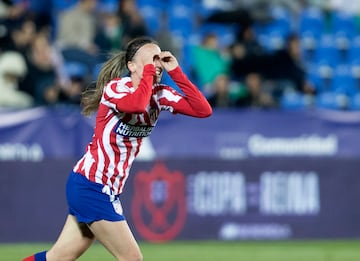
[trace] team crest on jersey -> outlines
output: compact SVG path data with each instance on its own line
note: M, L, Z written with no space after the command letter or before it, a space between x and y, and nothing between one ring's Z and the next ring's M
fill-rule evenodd
M148 241L167 241L175 238L183 229L185 222L187 213L186 208L185 185L185 178L184 174L178 171L169 171L163 163L157 163L150 172L142 171L136 174L134 180L134 194L131 211L135 227L141 236Z

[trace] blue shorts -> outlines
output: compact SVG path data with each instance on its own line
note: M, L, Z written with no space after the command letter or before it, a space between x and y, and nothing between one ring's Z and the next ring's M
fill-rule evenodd
M115 221L120 221L125 220L122 209L121 203L119 199L119 195L109 195L103 192L104 185L89 181L85 176L77 173L71 172L66 185L66 195L69 208L69 214L73 215L77 218L78 222L85 223L89 223L100 220Z

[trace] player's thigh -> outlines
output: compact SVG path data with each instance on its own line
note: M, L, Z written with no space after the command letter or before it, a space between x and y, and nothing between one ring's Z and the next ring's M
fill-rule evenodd
M47 253L47 261L67 261L74 260L83 254L90 246L94 240L94 236L87 225L82 223L78 223L75 217L71 215L68 215L67 219L58 239L52 247Z
M139 247L126 221L111 221L101 220L95 222L90 225L90 228L97 240L99 240L118 260L125 261L142 261L142 255Z

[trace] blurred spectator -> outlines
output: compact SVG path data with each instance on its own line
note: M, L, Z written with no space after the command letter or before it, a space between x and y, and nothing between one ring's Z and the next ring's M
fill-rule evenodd
M101 13L99 29L97 31L95 42L101 51L102 53L106 53L117 50L120 50L122 46L123 32L124 30L121 19L115 11L106 10Z
M18 89L19 87L19 81L25 76L27 72L27 68L25 60L21 54L17 52L11 51L7 51L0 54L0 107L17 108L27 108L33 105L33 101L32 97L28 94Z
M211 85L219 75L228 74L229 58L219 49L218 44L218 36L214 33L209 33L205 34L200 45L193 45L191 51L193 64L193 68L195 76L200 88L207 97L210 93Z
M74 6L69 8L59 15L58 20L57 43L60 47L65 48L72 48L70 47L79 48L82 50L92 54L96 53L97 48L94 44L94 40L96 32L96 17L94 13L95 8L98 0L79 0L78 4Z
M231 69L232 75L235 79L246 82L249 82L248 75L251 75L251 83L254 82L255 74L258 79L255 81L262 81L262 85L267 86L268 90L268 93L272 93L274 101L276 101L280 98L284 91L291 90L309 94L315 94L315 88L306 80L306 67L302 60L300 42L300 40L297 34L292 34L287 37L285 47L273 53L265 52L258 44L255 38L247 36L253 34L245 32L242 42L238 42L232 46L232 62L230 67ZM254 90L249 92L254 94Z
M29 72L26 77L23 83L22 88L34 96L36 104L40 105L53 103L57 100L54 94L56 87L56 74L55 67L53 64L52 56L50 47L43 35L38 35L34 40L31 46L30 52L29 52L27 57L28 61Z
M61 48L65 61L75 61L86 65L89 73L91 72L94 67L98 62L97 57L99 50L95 43L95 38L97 30L97 22L95 10L96 10L97 0L79 0L77 4L69 8L59 15L58 20L58 28L56 40L56 44Z
M223 1L219 0L202 0L202 4L207 8L211 9L215 11L207 17L206 22L233 23L238 23L239 27L246 27L253 24L255 22L268 22L270 18L268 1L264 0L253 0L249 1L239 0L227 0Z
M27 11L28 7L28 5L26 1L18 1L15 3L11 0L0 0L0 20L15 20L21 17Z
M272 91L269 91L265 76L267 71L267 66L273 66L268 63L269 57L268 53L260 44L257 39L252 26L245 27L238 36L237 41L230 47L231 58L230 69L232 78L243 83L245 87L245 91L237 101L237 107L251 107L266 108L275 106L275 102L272 96Z
M242 0L202 0L202 4L207 8L220 11L214 13L223 21L230 21L235 22L240 21L241 26L245 24L249 26L249 23L258 22L262 23L271 20L271 8L275 6L281 6L287 9L294 15L298 14L300 12L306 1L306 0ZM219 17L220 14L223 14L223 17Z
M136 0L120 0L118 8L118 15L120 16L123 26L123 34L122 47L125 47L128 42L135 37L148 35L147 28L142 16L136 5Z
M41 30L50 33L51 27L51 18L49 14L43 14L37 13L31 9L31 0L18 0L14 1L8 0L0 0L0 34L7 35L7 42L4 42L6 45L1 48L6 49L16 49L24 51L31 41L33 36L35 32Z
M229 108L234 107L236 106L236 102L234 98L231 94L230 85L230 80L228 75L224 74L219 74L216 78L211 84L212 90L213 93L207 98L209 103L212 107L213 108Z
M250 57L256 56L260 56L266 54L266 50L264 48L259 42L254 31L254 27L253 26L244 27L237 39L237 42L242 44L244 46L246 53L247 56L252 56Z
M62 102L68 103L73 101L78 102L78 97L82 91L75 84L75 89L70 89L73 87L72 83L69 79L64 70L61 56L51 44L46 35L39 33L32 43L31 50L28 55L28 63L29 71L23 83L23 89L25 89L35 97L35 101L37 105L55 104Z
M273 108L277 105L272 95L271 91L267 90L266 86L263 81L262 77L256 73L249 73L245 78L244 83L247 91L246 94L241 97L237 100L236 105L239 107L262 108Z
M264 63L267 56L267 52L260 44L257 39L252 26L247 26L249 27L243 29L237 40L231 47L231 58L230 69L232 77L238 80L242 80L247 75L250 73L257 73L261 75L263 74L265 63Z
M0 55L3 51L8 50L9 50L10 40L9 30L7 26L4 24L0 22Z
M292 89L302 93L311 94L315 94L315 88L309 84L306 78L306 69L302 59L300 45L300 40L297 34L290 34L286 40L286 44L284 48L278 51L271 55L268 64L265 75L269 79L277 81L279 86L281 86L280 82L285 82L289 83L288 88L292 88ZM279 90L282 92L285 90Z
M37 31L36 24L28 17L24 17L18 19L11 22L8 27L9 33L8 41L6 45L5 49L17 51L21 53L25 56L28 51Z
M215 23L232 24L237 26L237 34L236 38L239 39L243 33L243 30L252 26L255 24L260 24L264 25L268 23L272 20L269 4L264 0L247 1L241 0L229 0L223 1L217 0L213 1L207 0L202 0L204 6L208 5L209 8L213 10L209 16L205 18L202 22L205 23Z

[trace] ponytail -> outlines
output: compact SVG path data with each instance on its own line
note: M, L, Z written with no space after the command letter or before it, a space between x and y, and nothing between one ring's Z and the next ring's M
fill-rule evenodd
M127 46L126 51L124 51L114 54L102 67L97 80L95 88L90 88L86 89L82 95L81 102L83 106L82 115L88 116L95 112L98 108L100 103L103 91L105 85L113 79L121 76L127 66L127 62L131 61L139 49L144 45L149 43L153 43L157 44L153 39L146 37L139 37L130 41Z
M125 52L118 52L120 53L113 54L111 58L103 64L97 79L95 88L91 88L91 87L87 89L83 92L81 102L83 106L82 115L89 116L97 110L102 96L103 90L105 85L113 79L121 76L125 68Z

